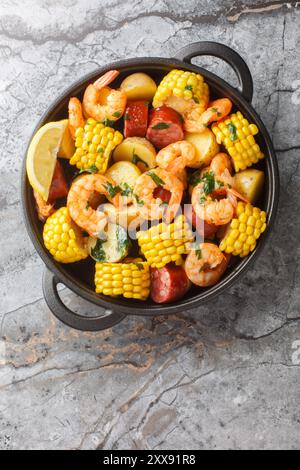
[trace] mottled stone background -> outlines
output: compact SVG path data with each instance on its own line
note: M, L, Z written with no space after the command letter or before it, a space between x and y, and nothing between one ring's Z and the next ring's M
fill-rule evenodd
M299 371L300 359L299 215L300 83L300 2L265 1L128 0L0 0L0 107L1 154L0 217L1 222L0 283L0 449L54 449L87 448L121 449L282 448L295 449L300 447ZM246 276L225 294L201 308L166 318L152 319L131 318L110 330L95 334L73 331L58 323L48 310L43 299L41 285L43 265L27 236L22 219L20 203L20 170L25 147L36 122L54 98L77 78L112 60L137 56L171 56L182 46L198 40L216 40L232 46L246 59L253 74L255 88L254 105L262 117L274 140L281 172L281 199L276 227L260 258ZM230 69L219 61L205 58L198 62L235 83ZM74 308L92 311L65 288L61 294Z

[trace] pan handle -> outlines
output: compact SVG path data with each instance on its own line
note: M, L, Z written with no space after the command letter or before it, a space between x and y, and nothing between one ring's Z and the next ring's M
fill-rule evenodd
M233 68L239 80L239 85L238 89L246 100L251 103L253 95L253 82L251 73L245 61L238 53L229 47L223 44L207 41L209 42L199 42L193 43L182 48L175 54L175 58L184 62L191 63L191 59L197 56L210 55L222 59Z
M45 268L43 275L43 291L45 300L49 308L58 319L68 326L78 330L87 331L97 331L109 328L115 325L124 319L126 315L108 310L106 311L107 315L106 316L92 317L87 317L81 316L72 311L65 305L63 303L58 294L57 285L60 281L52 272Z

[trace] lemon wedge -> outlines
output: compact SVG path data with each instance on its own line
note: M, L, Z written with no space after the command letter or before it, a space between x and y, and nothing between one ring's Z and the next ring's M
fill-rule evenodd
M61 141L66 128L66 121L59 121L57 122L50 122L41 127L34 136L31 142L27 153L26 168L29 181L34 190L40 194L46 202L47 201L57 158L57 154L60 147Z

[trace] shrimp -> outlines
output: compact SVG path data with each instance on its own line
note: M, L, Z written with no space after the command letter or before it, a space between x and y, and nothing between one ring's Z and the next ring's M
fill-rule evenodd
M111 89L107 86L119 75L119 71L115 70L112 70L106 73L93 83L86 88L83 99L83 107L85 115L93 118L98 121L103 121L107 119L113 121L115 121L123 115L125 110L127 100L126 93L122 90Z
M121 197L119 192L115 192L117 187L112 179L111 179L99 174L88 174L83 176L82 176L74 181L69 191L67 201L67 206L71 217L77 225L87 232L92 236L97 237L107 224L107 215L92 208L90 204L90 199L95 192L105 195L118 208L121 204Z
M223 183L228 187L232 187L236 184L232 175L231 176L232 170L232 164L231 159L228 154L222 153L218 153L212 160L210 166L210 171L214 174L217 179Z
M69 115L68 124L71 135L74 140L75 140L75 136L76 130L80 127L84 127L85 124L85 120L83 116L82 105L79 99L75 97L71 97L69 101L68 110Z
M185 271L189 279L192 283L202 287L208 287L216 284L227 268L230 257L224 255L219 248L219 247L211 243L203 243L199 245L199 249L193 250L187 256L185 263Z
M147 220L159 220L164 217L167 221L172 221L176 214L180 205L183 193L183 183L175 176L166 170L161 168L155 168L143 174L136 181L133 193L134 197L134 204L138 207L139 215ZM154 191L158 186L171 192L171 196L167 206L158 198L154 198Z
M235 207L235 197L249 204L249 201L235 189L235 182L234 178L231 173L232 173L232 163L231 159L226 153L220 153L215 156L211 162L210 166L210 170L218 180L222 182L225 186L228 194L232 201ZM216 191L220 194L223 192L224 195L224 189L220 188L220 189Z
M36 207L38 215L39 220L43 222L52 214L54 213L55 209L54 210L54 205L49 203L45 201L39 193L35 191L33 191L34 196L36 203Z
M160 150L156 156L156 161L159 167L162 168L175 175L183 170L187 166L192 165L197 162L196 150L192 143L183 140L171 144L164 148Z
M211 224L218 225L224 225L230 222L234 216L236 205L237 207L237 201L235 195L230 192L226 186L221 188L220 190L213 191L209 194L206 194L204 184L206 184L202 181L193 189L191 201L197 216L201 219ZM214 197L214 191L219 197L222 195L228 196L221 199L217 199Z
M199 110L200 110L199 106L195 105L191 111L184 114L184 127L187 132L196 132L200 133L204 131L212 122L218 121L226 117L230 112L232 108L232 102L227 98L223 98L211 102L210 107L200 114Z

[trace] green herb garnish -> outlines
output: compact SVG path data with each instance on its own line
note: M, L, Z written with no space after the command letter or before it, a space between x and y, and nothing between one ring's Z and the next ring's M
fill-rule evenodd
M164 122L161 122L157 124L152 127L152 129L159 129L157 130L167 129L171 126L170 125Z
M201 181L201 175L199 170L197 170L197 171L193 173L188 175L188 181L190 185L194 187L198 185Z
M91 250L91 255L96 261L101 262L105 262L106 260L106 256L105 252L103 248L103 240L98 239L95 245Z
M112 126L116 123L114 122L116 121L110 120L107 118L102 121L100 122L106 126L110 127L114 127Z
M231 123L230 122L227 126L229 130L230 134L230 140L233 141L237 140L238 139L237 134L237 128Z
M88 210L90 207L90 205L88 201L85 208L85 210Z
M153 172L149 171L147 174L150 176L157 186L159 186L163 187L165 184L165 182Z
M206 197L205 196L201 196L199 200L199 202L202 206L206 201Z
M214 174L211 172L207 172L209 173L205 173L202 179L203 183L203 191L206 196L214 191L215 187L215 181Z
M144 164L148 169L149 165L147 163L136 154L133 151L132 159L132 163L136 164L140 162L140 163Z
M98 172L98 169L95 164L90 167L88 168L81 169L78 174L84 173L84 172L92 174L94 174Z
M129 120L129 116L128 113L125 113L123 118L125 122L126 121Z
M104 152L104 148L99 146L97 149L97 153L103 153Z
M122 182L124 183L120 183L121 193L122 196L131 196L133 191L132 186L131 188L127 182Z
M113 113L113 116L117 118L119 118L121 115L122 114L118 111L117 111Z
M198 260L200 260L202 257L202 252L200 248L198 249L196 249L195 252L196 255Z
M115 185L111 184L113 183L107 182L109 183L103 184L104 187L107 191L110 197L113 198L119 193L122 191L120 187L121 186Z
M164 207L168 206L168 202L164 202L166 201L162 202L159 204L159 207Z
M137 268L141 271L144 269L143 264L138 262L136 262L132 263L136 266L137 266Z
M144 201L142 199L141 200L137 194L133 193L133 195L135 198L138 205L142 206L144 205Z
M185 88L185 90L193 91L193 89L192 85L186 85Z

